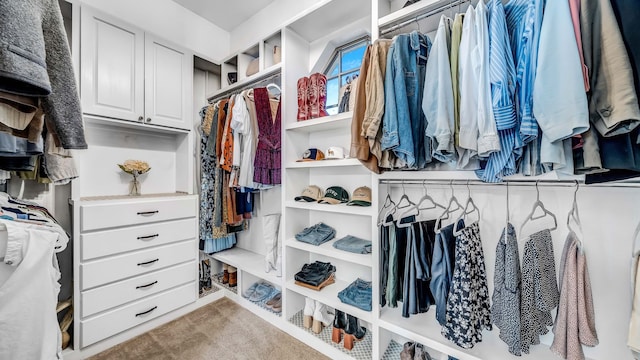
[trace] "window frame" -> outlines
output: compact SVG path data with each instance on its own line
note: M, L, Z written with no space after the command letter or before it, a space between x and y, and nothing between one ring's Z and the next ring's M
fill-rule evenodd
M339 90L344 86L343 81L344 76L356 73L360 71L360 66L346 71L342 71L342 62L344 54L359 47L363 46L366 48L370 43L370 35L365 35L338 46L336 46L330 57L328 62L323 71L327 79L327 84L332 80L338 78L338 99L337 103L326 107L327 112L333 109L338 109L340 104L339 94ZM329 71L331 71L335 63L338 71L337 75L330 76Z

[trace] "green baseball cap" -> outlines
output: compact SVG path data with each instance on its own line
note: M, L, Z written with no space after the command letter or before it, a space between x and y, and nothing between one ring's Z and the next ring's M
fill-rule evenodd
M319 203L330 204L336 204L345 203L349 201L349 193L343 188L339 186L332 186L327 189L325 193L324 197L318 200Z

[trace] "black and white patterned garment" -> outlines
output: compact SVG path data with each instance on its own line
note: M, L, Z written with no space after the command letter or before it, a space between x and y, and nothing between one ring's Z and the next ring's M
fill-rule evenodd
M494 290L492 299L491 316L494 325L500 329L500 338L508 345L510 353L519 356L521 355L521 345L520 338L521 334L520 313L521 285L521 272L516 234L513 225L509 223L503 231L496 249L496 258L494 280Z
M462 348L471 348L478 342L482 340L482 329L491 329L490 306L483 252L478 221L462 229L461 234L456 237L455 260L454 270L450 293L447 300L446 323L441 330L443 336Z
M541 343L539 336L548 333L548 327L554 325L551 311L559 305L559 293L556 274L552 239L549 229L532 234L525 245L523 258L522 271L521 325L521 332L522 352L529 353L529 346Z

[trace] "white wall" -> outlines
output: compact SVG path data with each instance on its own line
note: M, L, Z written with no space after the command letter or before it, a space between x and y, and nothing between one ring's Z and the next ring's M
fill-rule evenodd
M230 46L230 34L201 17L170 0L75 0L81 4L86 4L134 25L169 41L212 59L218 61L228 55Z
M243 50L251 45L256 43L261 39L275 32L300 13L313 7L319 3L327 1L325 0L276 0L254 15L238 27L231 31L230 36L230 43L229 54L239 50Z

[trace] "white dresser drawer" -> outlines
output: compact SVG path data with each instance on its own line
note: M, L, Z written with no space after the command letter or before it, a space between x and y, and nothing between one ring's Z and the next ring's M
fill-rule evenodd
M105 310L158 293L188 282L195 282L198 270L196 261L183 264L152 272L148 274L139 276L108 285L81 292L81 316L84 318Z
M196 244L195 240L191 240L182 242L124 254L96 260L81 264L81 290L87 289L102 285L111 282L161 269L170 266L191 260L196 259Z
M193 282L168 291L136 302L94 317L90 319L81 321L81 347L85 347L111 336L155 318L192 302L196 301L197 284Z
M197 201L195 196L180 196L182 197L138 199L110 202L83 203L80 208L81 224L81 232L108 228L142 224L162 221L195 217L197 209Z
M81 256L83 261L124 252L143 249L152 246L156 246L178 241L196 238L196 218L186 219L171 221L155 224L151 224L127 227L125 228L87 233L81 235Z

